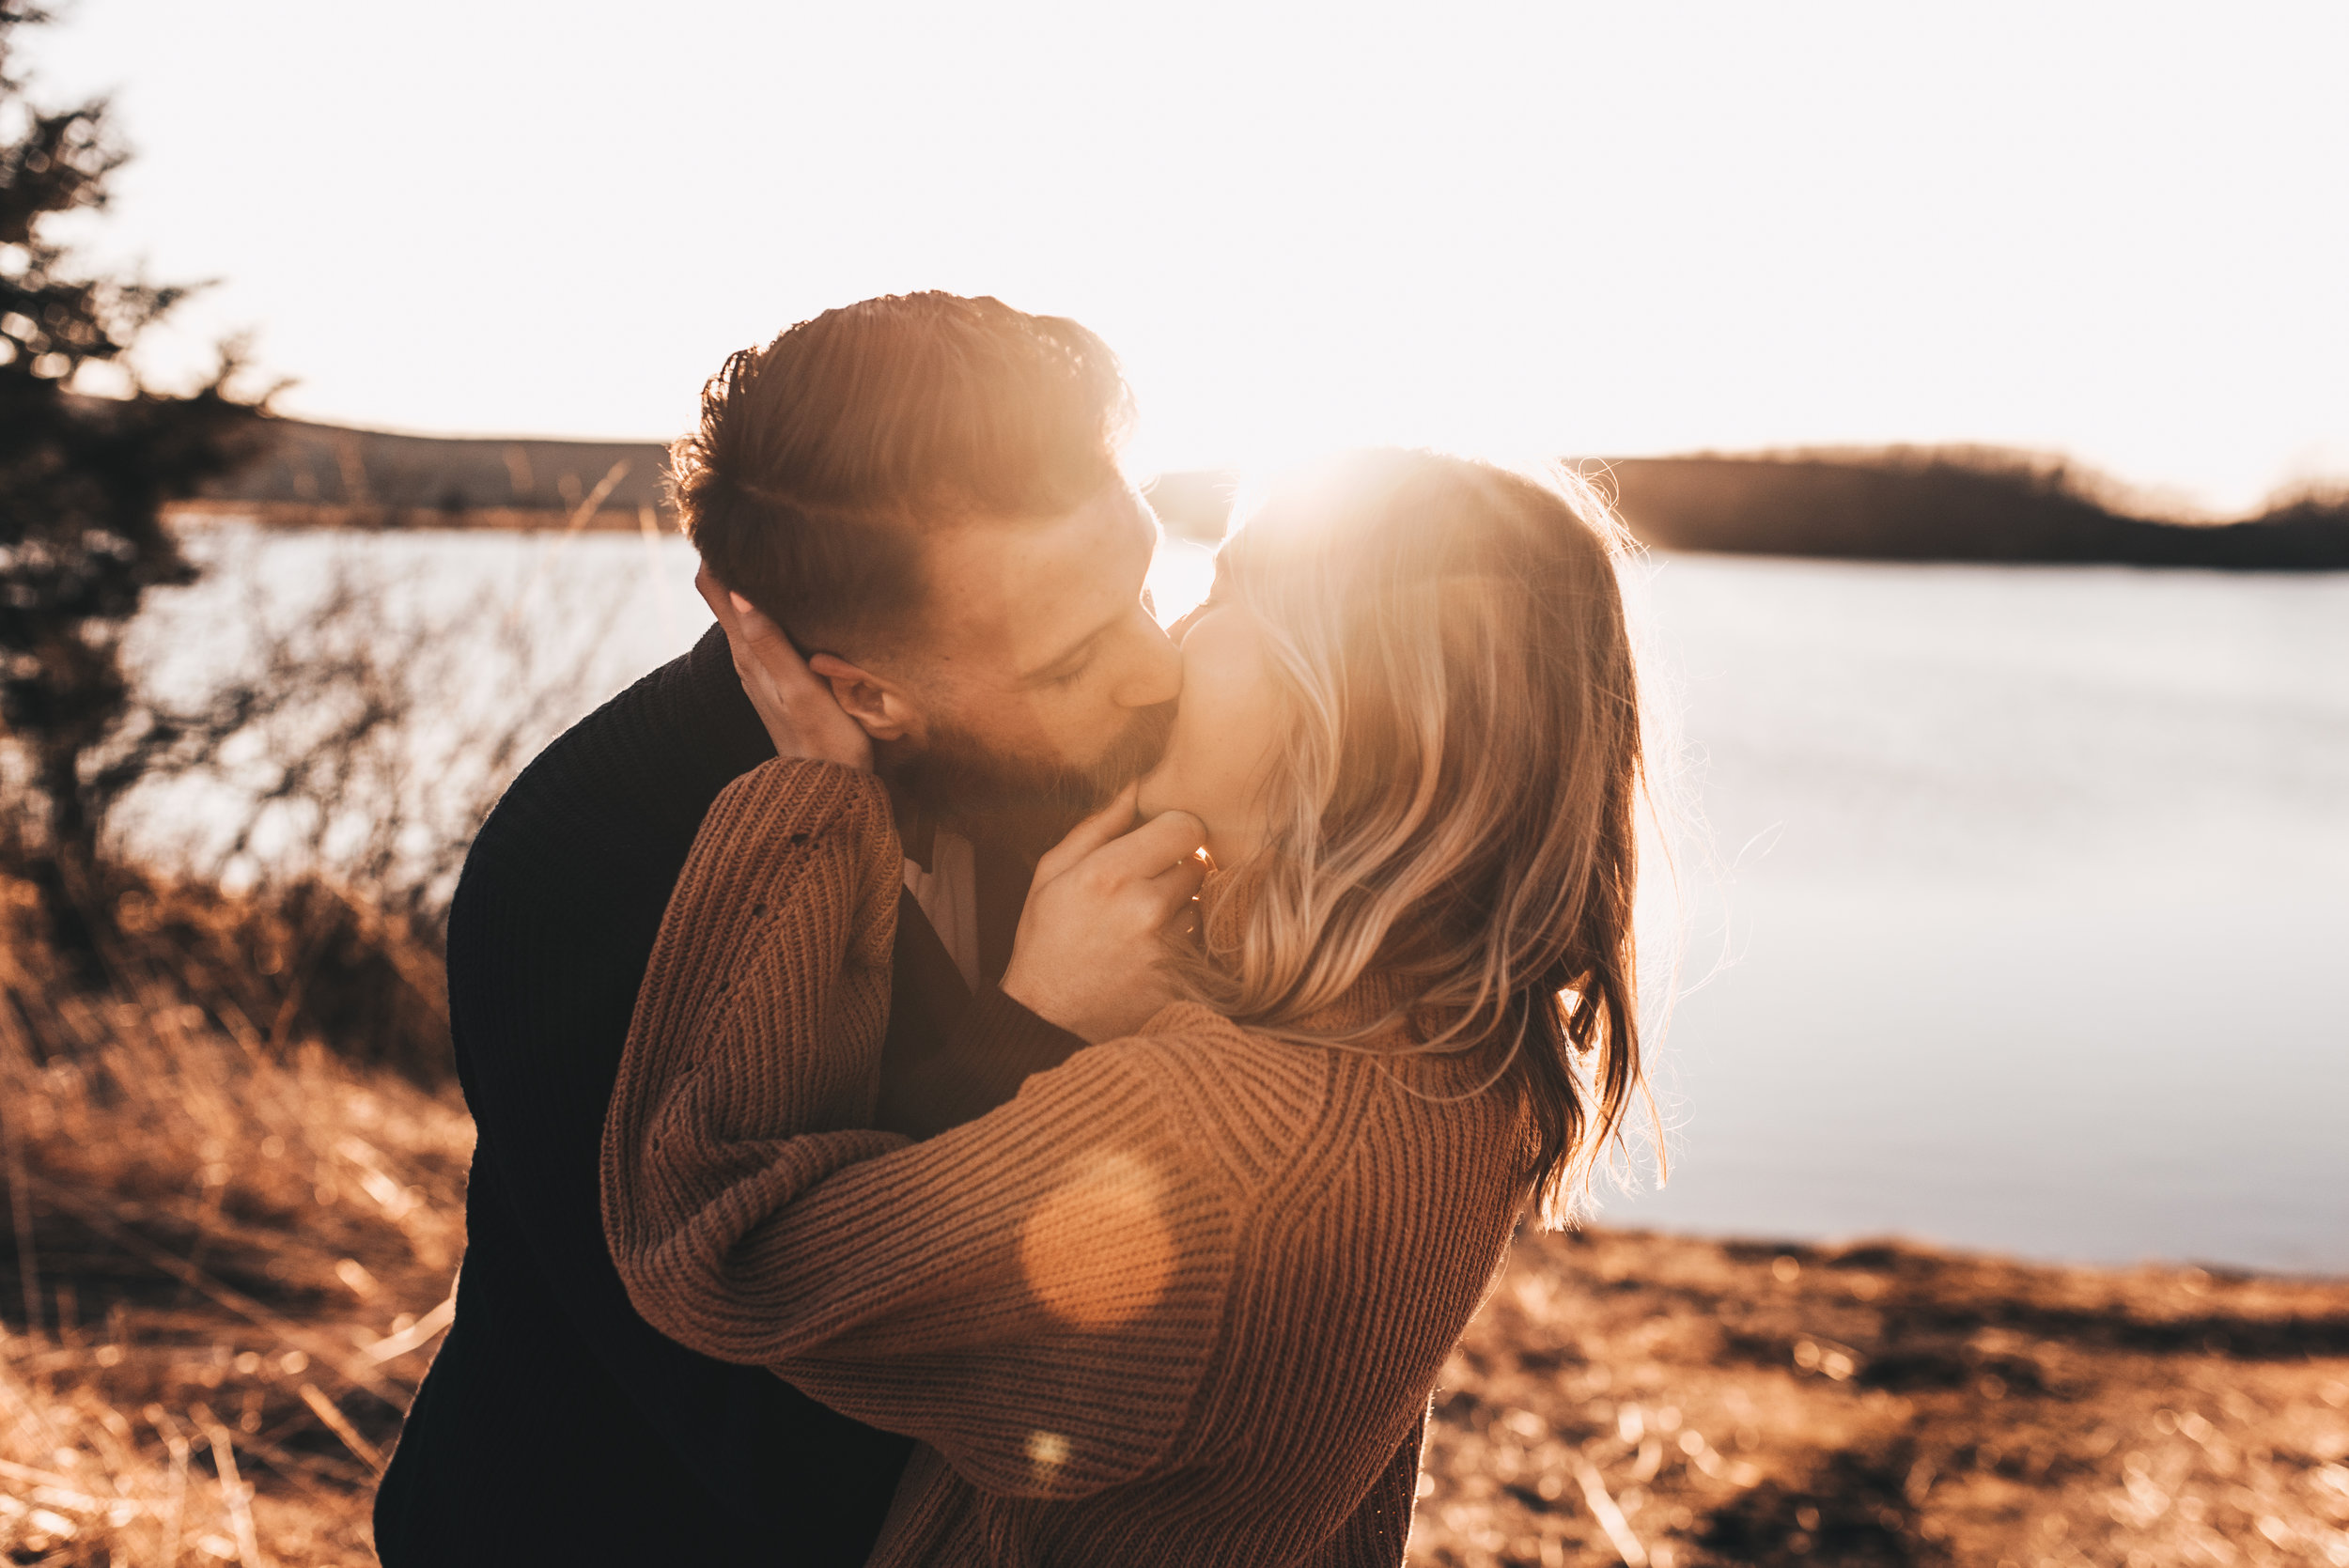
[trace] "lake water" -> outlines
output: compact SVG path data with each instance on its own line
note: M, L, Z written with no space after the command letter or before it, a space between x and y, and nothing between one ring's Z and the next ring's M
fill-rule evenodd
M2081 569L1823 565L1684 557L1664 562L1652 587L1667 661L1677 669L1719 875L1695 870L1697 920L1665 1060L1680 1157L1667 1190L1609 1204L1620 1221L1809 1237L1895 1233L2047 1256L2121 1262L2154 1256L2301 1270L2349 1271L2349 580Z
M1645 588L1659 672L1673 687L1688 759L1679 784L1699 831L1679 856L1688 943L1657 1074L1673 1166L1667 1188L1608 1197L1609 1222L1811 1240L1889 1234L2047 1257L2117 1263L2153 1257L2306 1271L2349 1271L2349 578L1819 564L1681 556L1660 558ZM360 540L226 530L204 546L224 567L215 581L163 598L135 646L150 668L185 677L235 640L243 582L294 603L339 558L397 569L415 604L456 604L479 590L539 639L536 668L574 674L598 697L689 644L706 624L680 541L429 535ZM1172 551L1158 569L1162 609L1204 590L1200 557ZM487 658L456 682L449 705L498 700L505 675Z

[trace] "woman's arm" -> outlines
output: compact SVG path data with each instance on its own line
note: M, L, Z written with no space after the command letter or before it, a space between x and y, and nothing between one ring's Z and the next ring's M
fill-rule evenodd
M860 1127L870 1107L885 1012L898 855L882 792L867 776L816 762L775 762L739 782L713 807L670 907L640 999L604 1136L606 1233L636 1309L671 1338L721 1358L767 1364L835 1409L933 1443L972 1482L1002 1495L1076 1497L1143 1470L1178 1440L1214 1347L1232 1268L1240 1194L1155 1084L1169 1041L1099 1047L1032 1079L1011 1104L919 1146Z

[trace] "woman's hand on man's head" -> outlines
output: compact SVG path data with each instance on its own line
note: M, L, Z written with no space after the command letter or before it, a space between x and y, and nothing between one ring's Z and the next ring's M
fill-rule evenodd
M739 678L781 757L830 761L866 772L874 769L871 737L836 702L830 683L814 674L782 629L743 597L730 592L703 564L694 583L725 632Z

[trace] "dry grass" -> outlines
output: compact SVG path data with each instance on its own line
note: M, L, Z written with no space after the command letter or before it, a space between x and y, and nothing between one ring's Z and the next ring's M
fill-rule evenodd
M13 1328L0 1343L0 1558L23 1563L371 1563L366 1516L373 1478L441 1327L461 1237L461 1191L472 1130L459 1104L391 1074L350 1066L310 1040L277 1044L227 1008L226 1025L156 982L111 999L64 994L30 925L30 890L0 881L9 939L0 965L0 1092L9 1234L0 1252L0 1312Z
M1426 1567L1652 1561L1658 1568L1798 1563L2228 1568L2349 1560L2349 1282L2215 1277L2195 1269L2096 1270L2037 1266L1880 1245L1828 1251L1605 1232L1525 1242L1446 1372L1424 1475L1412 1560Z
M1602 1232L1526 1241L1447 1370L1431 1435L1412 1559L1423 1568L1631 1561L1669 1568L1793 1563L2241 1568L2349 1562L2349 1283L2037 1267L1886 1246L1826 1251ZM446 1316L472 1129L454 1095L332 1054L318 1038L253 1024L219 983L196 1007L163 964L104 999L62 992L41 944L29 888L0 877L0 1176L9 1214L0 1261L0 1562L70 1564L367 1564L371 1484ZM163 954L213 954L176 937Z

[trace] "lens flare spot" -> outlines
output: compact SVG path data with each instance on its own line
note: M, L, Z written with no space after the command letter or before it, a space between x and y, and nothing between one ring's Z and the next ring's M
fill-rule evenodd
M1169 1282L1175 1264L1174 1237L1161 1214L1163 1185L1146 1164L1124 1154L1109 1154L1076 1162L1061 1186L1035 1209L1022 1229L1019 1257L1029 1287L1055 1319L1086 1330L1114 1329L1133 1322L1159 1301Z

